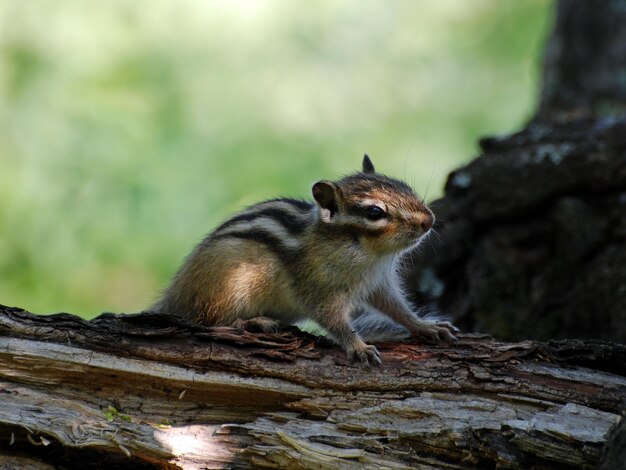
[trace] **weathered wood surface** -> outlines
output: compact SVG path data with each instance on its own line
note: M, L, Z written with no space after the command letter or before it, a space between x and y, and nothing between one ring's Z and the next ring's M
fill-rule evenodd
M89 322L68 314L37 316L18 309L0 306L0 464L26 457L39 459L39 464L81 468L219 467L356 468L597 468L607 439L620 420L626 404L626 346L592 341L502 343L482 335L462 335L458 344L434 346L407 343L381 346L384 367L367 371L349 363L342 352L325 341L294 329L271 335L227 328L200 328L171 317L149 314L122 316L107 314Z

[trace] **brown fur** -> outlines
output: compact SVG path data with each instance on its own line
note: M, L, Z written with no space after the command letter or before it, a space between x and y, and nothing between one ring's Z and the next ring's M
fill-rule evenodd
M366 344L351 327L351 317L357 312L375 311L386 315L415 336L453 340L451 324L438 325L419 318L408 305L397 276L397 255L414 246L434 220L433 214L409 186L400 181L376 173L367 155L363 164L364 172L349 175L336 182L320 181L312 187L316 205L287 199L270 201L253 206L220 226L189 255L159 301L153 306L154 310L177 314L199 323L210 325L230 325L240 320L264 316L287 322L294 322L309 318L323 326L346 351L351 359L367 364L380 364L380 357L375 347ZM373 205L384 209L384 217L374 221L366 216Z

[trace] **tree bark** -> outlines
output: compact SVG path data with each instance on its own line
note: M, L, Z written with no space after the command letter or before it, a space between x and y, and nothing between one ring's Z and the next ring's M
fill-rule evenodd
M626 155L626 0L562 0L558 2L555 28L547 46L542 97L537 115L524 130L508 136L484 138L480 143L483 154L467 165L449 174L443 199L432 204L440 223L434 227L441 237L414 259L410 282L415 287L415 299L422 304L428 303L452 317L464 331L482 331L507 340L534 339L542 340L573 337L626 341Z
M543 75L543 87L540 106L536 118L542 121L568 121L581 118L595 118L623 114L626 110L626 14L626 2L622 0L596 0L592 2L581 0L560 0L557 5L555 26L546 48Z
M462 335L458 344L434 346L406 343L381 346L383 368L367 370L348 363L343 352L326 341L291 328L277 335L230 328L204 328L187 324L177 318L152 314L122 315L105 314L89 322L68 314L37 316L19 309L0 307L0 458L0 463L28 458L41 469L48 465L67 468L254 468L520 468L596 468L626 401L626 346L595 341L556 341L545 344L531 341L515 344L500 343L485 335Z

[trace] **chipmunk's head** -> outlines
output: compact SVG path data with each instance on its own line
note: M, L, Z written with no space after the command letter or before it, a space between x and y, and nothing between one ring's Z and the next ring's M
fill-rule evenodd
M399 180L388 177L376 172L373 164L369 157L364 155L362 171L345 177L336 182L320 181L314 184L312 192L319 209L321 223L350 234L370 253L383 255L399 252L414 246L424 234L430 230L435 220L433 213L407 184Z

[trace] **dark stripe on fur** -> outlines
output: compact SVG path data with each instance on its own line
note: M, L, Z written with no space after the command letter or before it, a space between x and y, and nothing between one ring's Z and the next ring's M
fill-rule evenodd
M299 220L292 215L279 208L273 207L269 207L253 213L237 215L233 217L220 226L216 231L217 232L232 226L238 222L247 221L252 221L261 218L269 218L277 222L285 228L290 235L298 236L306 229L307 225L306 220Z
M290 235L294 236L298 236L307 228L308 224L307 220L300 219L280 207L269 206L251 213L236 215L225 222L216 229L215 234L239 222L246 221L252 221L264 217L269 218L277 222L285 228ZM277 199L267 202L285 202L293 206L302 211L303 216L312 208L311 204L304 201L300 201L291 199ZM254 206L248 209L253 210Z
M254 241L265 245L283 261L288 264L294 262L294 260L298 255L297 251L283 245L281 239L263 230L245 230L247 231L235 232L231 232L222 235L218 234L213 236L212 239L215 240L234 238Z
M363 225L361 225L354 223L351 223L340 226L351 233L362 235L380 235L385 233L390 230L388 226L375 227Z
M304 212L307 212L311 210L314 205L310 202L303 200L288 198L276 198L267 202L284 202L289 204L299 209Z

